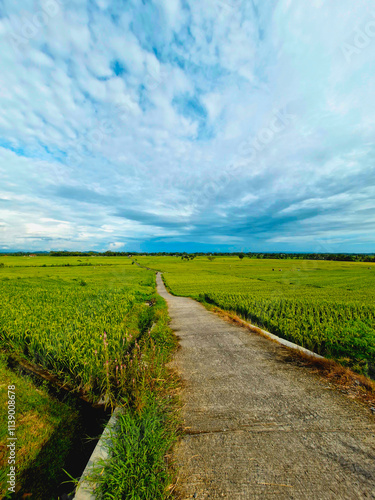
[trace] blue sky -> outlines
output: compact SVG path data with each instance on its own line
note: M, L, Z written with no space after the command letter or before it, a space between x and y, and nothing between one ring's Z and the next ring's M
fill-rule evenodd
M374 251L375 225L374 144L375 130L375 7L371 2L348 0L246 0L89 0L0 0L0 250L14 249L41 250L57 249L147 251L172 250L364 252Z

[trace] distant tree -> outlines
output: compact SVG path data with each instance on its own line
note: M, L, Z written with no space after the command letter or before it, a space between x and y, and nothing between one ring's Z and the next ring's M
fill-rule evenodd
M195 255L189 254L184 253L183 255L182 253L181 259L184 260L188 260L186 261L193 260L195 257Z
M216 257L212 255L208 255L208 257L207 257L209 261L213 261L215 258Z
M238 254L239 259L242 260L245 256L246 255L242 252Z

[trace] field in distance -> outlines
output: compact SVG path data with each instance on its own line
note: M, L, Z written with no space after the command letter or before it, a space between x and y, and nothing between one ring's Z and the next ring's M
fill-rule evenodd
M216 257L212 260L204 256L187 261L177 257L145 257L135 257L140 264L164 272L164 279L171 292L177 295L189 296L216 305L224 310L231 311L261 327L273 333L330 358L335 359L361 373L375 377L375 264L360 262L313 261L288 259L258 259L231 257Z

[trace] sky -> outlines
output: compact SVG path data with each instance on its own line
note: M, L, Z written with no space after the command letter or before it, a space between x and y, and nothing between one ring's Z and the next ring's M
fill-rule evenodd
M216 251L374 252L375 226L375 4L369 0L16 0L0 0L0 251L11 250Z

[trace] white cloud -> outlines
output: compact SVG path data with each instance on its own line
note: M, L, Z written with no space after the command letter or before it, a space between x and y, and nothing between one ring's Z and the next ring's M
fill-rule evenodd
M126 245L122 242L114 242L109 244L109 250L113 250L112 251L123 249L125 246Z

